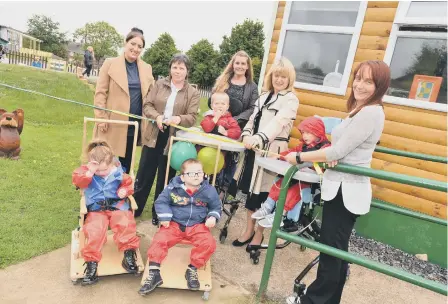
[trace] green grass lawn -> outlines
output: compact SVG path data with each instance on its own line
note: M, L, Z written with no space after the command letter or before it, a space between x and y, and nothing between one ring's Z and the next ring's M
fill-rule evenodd
M76 227L79 213L79 194L71 183L71 173L80 163L83 122L83 117L93 117L93 109L45 97L6 88L0 86L0 107L10 111L21 108L25 111L25 123L21 138L22 153L19 161L0 159L0 269L32 257L64 246L70 243L70 231ZM0 83L3 83L89 104L93 104L93 92L91 88L80 81L72 74L41 70L17 66L0 64ZM205 98L201 102L201 113L198 117L198 122L202 117L202 113L208 109ZM146 207L141 219L150 219L151 208ZM140 149L138 149L136 158L138 163ZM149 202L153 201L150 195Z

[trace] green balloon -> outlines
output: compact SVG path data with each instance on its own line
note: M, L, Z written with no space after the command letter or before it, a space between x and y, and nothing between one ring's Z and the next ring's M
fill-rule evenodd
M174 144L173 145L171 149L171 154L170 163L171 167L177 171L179 171L181 168L182 163L186 160L191 158L196 159L197 157L197 152L194 145L189 142L179 141Z
M209 175L214 173L217 154L217 149L209 147L204 147L199 151L198 156L198 160L202 163L204 172ZM224 165L224 157L222 153L220 153L219 158L217 170L216 174L217 173L221 171Z

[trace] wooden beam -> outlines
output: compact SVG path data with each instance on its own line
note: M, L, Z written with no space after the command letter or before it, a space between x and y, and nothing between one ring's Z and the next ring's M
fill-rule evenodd
M274 42L271 42L269 51L270 53L274 53L274 55L277 51L278 44Z
M385 147L412 152L421 153L431 155L446 157L447 153L447 146L443 146L430 143L423 143L420 141L404 138L383 133L380 140L380 145Z
M279 42L280 30L274 30L272 37L271 42L275 42L277 43Z
M368 1L368 8L397 8L398 6L398 1Z
M378 186L396 191L402 193L410 195L444 205L447 205L446 193L438 191L421 188L413 186L381 180L379 179L371 178L371 183Z
M274 30L281 30L282 22L282 18L276 18L274 25Z
M409 175L422 178L430 179L438 181L445 182L446 180L446 176L423 170L421 170L389 162L378 159L373 159L371 163L372 168L389 172L393 172L403 174Z
M386 50L387 45L388 41L388 37L371 36L361 35L358 44L358 50L360 49L381 50ZM353 68L355 65L354 63ZM354 68L351 69L354 70ZM360 63L359 61L358 64Z
M361 30L361 35L374 36L389 37L392 26L392 22L364 22L364 23Z
M359 48L356 52L354 60L358 62L360 62L370 60L383 60L385 52L386 51L380 50L360 49Z
M367 8L364 20L364 22L393 22L395 17L396 12L397 8Z
M276 53L269 53L268 59L268 63L273 63L275 59Z
M428 161L405 157L392 155L390 154L374 152L373 157L377 159L410 167L435 173L441 175L447 176L447 164L444 164Z
M372 185L373 197L390 203L399 206L416 211L430 215L436 217L441 218L446 220L447 216L447 205L438 204L434 202L416 197L396 191L389 189Z
M277 9L277 12L276 17L279 18L283 18L284 12L285 7L284 6L280 6L280 3Z
M407 106L392 104L388 103L387 105L392 108L400 109L403 110L407 110L415 112L430 114L435 115L443 116L446 123L447 113L445 112L443 112L432 110L418 108Z
M447 130L447 120L446 116L427 114L423 114L418 111L414 111L407 108L400 109L392 106L390 104L384 103L385 107L386 119L390 121L394 121L410 125L421 126L427 128L445 131ZM316 107L329 109L343 112L346 111L346 101L350 95L342 96L342 98L338 98L334 95L320 93L304 90L296 90L296 94L299 99L301 105L305 104ZM300 112L300 105L299 110Z

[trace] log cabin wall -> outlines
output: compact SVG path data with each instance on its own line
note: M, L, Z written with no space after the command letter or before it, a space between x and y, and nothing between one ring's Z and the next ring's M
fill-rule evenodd
M346 102L351 92L351 81L353 77L353 70L364 60L383 60L397 8L398 2L369 1L364 19L352 69L349 83L345 96L336 95L301 89L294 89L300 103L297 119L293 125L297 126L304 118L315 115L338 117L342 118L346 117ZM385 147L402 150L446 157L447 153L447 121L446 113L384 103L385 107L386 120L384 130L379 144ZM376 179L372 179L373 193L374 197L399 206L440 218L447 219L447 198L445 193L400 184ZM372 164L372 168L447 182L447 165L374 152ZM265 73L267 73L275 58L280 35L286 2L281 0L278 5ZM297 129L293 129L289 146L296 146L301 136Z

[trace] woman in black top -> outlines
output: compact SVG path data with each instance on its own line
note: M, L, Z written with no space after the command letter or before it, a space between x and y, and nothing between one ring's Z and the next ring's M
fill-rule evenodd
M218 78L211 92L225 92L229 95L230 101L230 105L229 110L232 115L238 122L241 129L243 129L254 109L255 102L258 97L258 89L253 80L253 69L251 59L245 51L239 51L233 55L232 58L223 72ZM209 99L208 104L210 108L211 99Z

